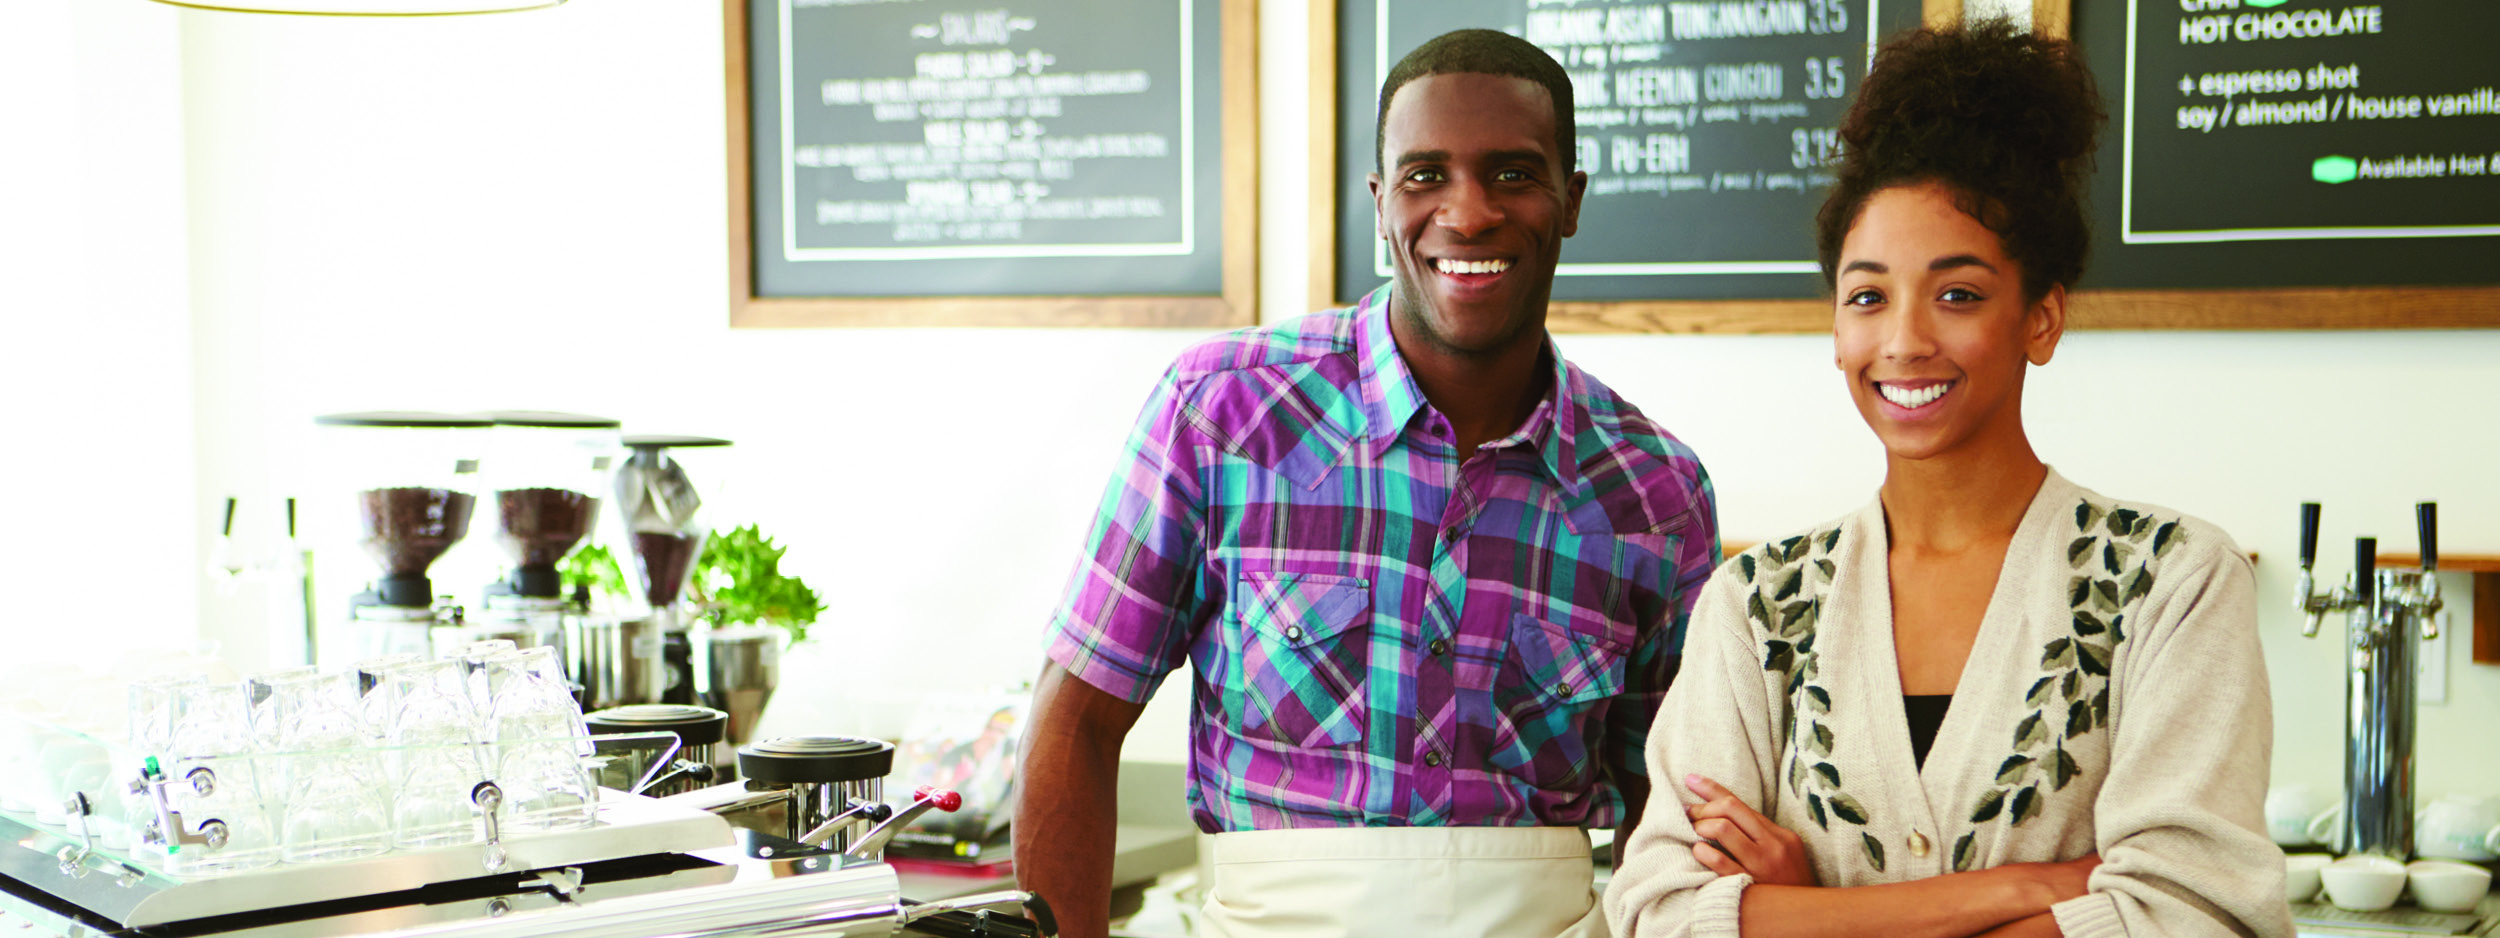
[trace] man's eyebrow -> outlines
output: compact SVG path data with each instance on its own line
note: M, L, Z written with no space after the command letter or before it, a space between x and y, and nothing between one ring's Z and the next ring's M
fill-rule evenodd
M1941 271L1964 266L1976 266L1987 270L1992 273L1999 273L1996 268L1978 256L1965 254L1942 257L1928 264L1928 271Z
M1848 262L1842 269L1842 273L1865 271L1880 274L1888 273L1889 269L1885 264L1870 260L1859 259Z
M1411 151L1401 154L1396 161L1395 165L1400 168L1417 163L1440 163L1447 162L1450 158L1450 153L1445 150L1428 150L1424 151Z

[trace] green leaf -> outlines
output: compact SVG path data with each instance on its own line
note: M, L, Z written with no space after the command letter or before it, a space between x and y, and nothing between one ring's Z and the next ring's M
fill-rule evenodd
M2046 739L2041 712L2033 712L2019 724L2015 734L2015 748L2020 751L2028 751Z
M1793 646L1787 641L1773 639L1765 642L1766 651L1764 665L1765 671L1786 671L1793 668L1794 662Z
M623 601L635 598L627 585L619 563L604 545L583 544L566 557L557 568L567 584L589 584L595 592L614 601Z
M1769 611L1759 590L1749 594L1747 609L1748 616L1761 623L1765 629L1771 628L1773 624Z
M1746 583L1752 583L1756 575L1756 562L1750 550L1738 556L1739 569Z
M2114 613L2119 612L2122 605L2117 584L2114 580L2095 579L2092 584L2093 592L2093 606L2107 612Z
M2115 541L2108 541L2103 543L2102 556L2102 563L2107 572L2113 575L2119 574L2122 570L2117 556L2116 549L2119 542Z
M2106 528L2110 534L2123 537L2131 532L2139 513L2131 509L2121 508L2110 512Z
M1776 590L1772 597L1774 601L1786 600L1797 593L1803 579L1803 570L1799 568L1791 568Z
M2091 579L2087 576L2077 576L2070 579L2069 596L2069 606L2079 609L2085 606L2091 595Z
M1806 691L1810 708L1817 714L1829 713L1831 707L1831 698L1827 690L1818 686L1807 686Z
M1828 762L1818 762L1812 766L1812 770L1817 775L1831 788L1838 788L1842 787L1841 775L1837 767Z
M1793 563L1803 555L1803 550L1807 539L1802 536L1794 536L1781 541L1777 548L1781 564Z
M1809 793L1807 797L1811 816L1821 829L1828 831L1830 826L1823 801L1819 794Z
M2084 672L2096 676L2108 676L2112 650L2110 646L2097 643L2078 641L2075 646L2079 654L2079 664Z
M1809 630L1796 644L1796 650L1799 655L1803 656L1811 653L1817 637L1815 633Z
M818 595L799 578L782 575L777 566L786 552L754 524L711 535L704 547L693 580L696 601L709 607L717 625L731 625L756 623L780 626L790 631L793 640L805 639L806 630L825 609Z
M2039 707L2045 704L2049 692L2053 690L2056 680L2056 676L2044 676L2035 682L2025 696L2026 706Z
M2184 539L2177 536L2180 522L2172 521L2162 525L2153 537L2152 550L2156 558L2163 556L2174 545Z
M1995 779L1997 784L2010 786L2022 781L2034 763L2033 759L2024 755L2016 754L2006 759L2001 765Z
M1869 816L1862 805L1845 792L1832 792L1827 800L1827 805L1836 816L1850 823L1863 826L1867 823Z
M2122 643L2126 638L2122 627L2123 615L2112 618L2110 622L2110 639L2113 644Z
M2081 673L2079 671L2069 670L2062 675L2062 681L2061 694L2064 699L2070 701L2075 700L2080 692Z
M2079 531L2089 531L2095 522L2102 517L2101 509L2089 502L2085 501L2079 503L2076 512L2077 527Z
M2105 727L2108 721L2109 703L2109 689L2105 686L2093 697L2092 706L2096 725Z
M1956 872L1968 871L1975 857L1974 840L1976 831L1966 833L1957 840L1952 852L1952 870Z
M1819 655L1807 657L1803 669L1799 672L1802 679L1811 680L1819 677Z
M1971 822L1975 824L1982 823L1994 818L2001 812L2005 802L2006 791L2002 789L1992 789L1982 795L1977 803L1971 816Z
M2070 567L2079 567L2089 555L2094 539L2089 536L2075 538L2071 543L2067 551Z
M2045 669L2071 666L2071 649L2074 641L2069 638L2059 638L2046 643L2039 665Z
M1824 579L1827 583L1836 576L1836 566L1831 560L1823 558L1816 558L1815 563L1817 567L1821 572Z
M2119 568L2123 568L2134 560L2137 550L2133 545L2124 541L2111 541L2109 552L2113 554ZM2119 569L2113 569L2111 573L2118 573Z
M2123 596L2122 602L2132 602L2149 594L2153 585L2153 578L2149 571L2149 567L2138 567Z
M2076 701L2069 706L2065 735L2070 738L2087 734L2093 725L2089 705L2082 701Z
M2056 751L2055 788L2061 790L2074 778L2081 774L2081 768L2062 746Z
M2042 809L2041 799L2038 795L2036 786L2027 786L2014 794L2010 803L2010 815L2009 824L2017 825L2039 814Z
M2078 611L2073 614L2073 631L2082 636L2088 636L2100 634L2106 630L2106 625L2095 615L2087 611Z
M1829 759L1835 743L1834 734L1827 725L1817 722L1811 725L1808 751L1817 756Z
M1880 842L1875 839L1871 833L1862 832L1861 836L1863 845L1873 867L1879 872L1885 870L1885 861L1884 850Z
M1808 615L1814 608L1812 602L1800 601L1789 604L1781 609L1781 617L1780 626L1783 634L1788 634L1802 623L1804 627L1811 628L1813 621Z
M1807 671L1811 669L1814 659L1807 658L1808 669L1792 669L1787 672L1789 676L1783 691L1783 696L1792 696L1803 687L1807 678Z
M1835 550L1843 530L1839 527L1834 527L1824 534L1822 540L1822 546L1825 553Z

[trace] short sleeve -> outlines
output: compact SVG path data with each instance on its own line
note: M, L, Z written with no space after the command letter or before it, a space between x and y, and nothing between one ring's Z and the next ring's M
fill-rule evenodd
M1185 386L1176 368L1166 373L1144 405L1102 496L1065 594L1052 619L1046 655L1079 679L1124 700L1142 703L1185 658L1196 633L1216 604L1198 582L1204 565L1205 506L1199 482Z
M1694 608L1718 563L1721 547L1716 524L1715 496L1706 472L1697 461L1690 463L1689 484L1675 496L1684 502L1683 515L1693 520L1676 538L1674 551L1657 566L1657 582L1644 585L1666 599L1657 621L1640 623L1640 638L1627 662L1625 691L1608 715L1605 757L1617 772L1637 777L1646 774L1646 745L1655 716L1679 670Z

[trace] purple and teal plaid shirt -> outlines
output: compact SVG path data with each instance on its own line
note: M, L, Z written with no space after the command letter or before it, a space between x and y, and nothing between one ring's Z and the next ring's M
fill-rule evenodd
M1330 826L1613 826L1623 798L1607 774L1643 773L1643 743L1678 661L1687 613L1719 557L1713 493L1695 454L1593 378L1555 356L1554 387L1521 429L1462 462L1445 419L1423 399L1390 335L1385 287L1357 305L1219 337L1186 350L1149 398L1104 498L1053 628L1047 654L1082 681L1138 703L1187 658L1195 672L1189 800L1199 827L1210 832Z

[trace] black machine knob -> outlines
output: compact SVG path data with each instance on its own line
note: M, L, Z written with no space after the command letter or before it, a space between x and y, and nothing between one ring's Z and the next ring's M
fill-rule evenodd
M715 744L724 739L728 715L723 711L699 706L664 704L633 704L593 711L583 717L592 734L671 732L679 736L682 745L690 749Z
M2437 564L2436 529L2436 502L2422 502L2417 505L2417 521L2421 559L2421 569L2426 573L2435 572Z
M2306 502L2301 505L2301 528L2299 562L2300 568L2305 570L2313 568L2315 563L2321 504L2316 502Z
M737 763L742 776L758 781L781 784L825 784L882 779L892 772L895 747L883 741L839 736L796 736L775 738L741 747L737 752Z
M2359 607L2366 608L2372 604L2374 598L2377 543L2375 538L2363 537L2356 539L2356 555L2354 573L2354 599Z

